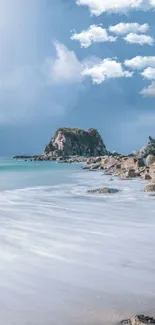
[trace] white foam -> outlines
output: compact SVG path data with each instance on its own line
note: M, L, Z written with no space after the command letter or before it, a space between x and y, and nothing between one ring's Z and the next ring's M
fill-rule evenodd
M107 311L110 321L119 318L120 313L149 312L155 301L155 259L154 255L155 237L155 199L143 191L144 183L138 180L128 181L121 181L115 178L113 182L109 181L111 177L102 176L100 172L91 173L86 171L70 172L67 183L44 186L36 186L20 189L0 191L0 301L4 306L0 307L1 317L5 325L16 324L24 325L28 323L47 324L71 323L76 318L75 324L97 322L103 324ZM93 196L87 194L87 190L106 186L117 188L121 191L114 195ZM103 313L98 313L95 308L103 308ZM22 316L18 314L18 310L23 311ZM94 313L93 319L90 308Z

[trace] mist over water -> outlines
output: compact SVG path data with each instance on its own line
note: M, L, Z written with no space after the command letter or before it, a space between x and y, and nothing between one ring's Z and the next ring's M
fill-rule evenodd
M138 313L143 313L155 316L154 308L155 300L155 256L154 252L155 242L155 198L143 192L144 184L141 180L121 181L116 178L110 181L111 176L103 176L101 172L82 171L79 165L67 165L42 162L25 162L7 161L1 160L0 165L0 308L1 322L6 325L47 324L81 324L110 324ZM121 191L114 195L96 196L88 195L86 190L106 186L117 188Z

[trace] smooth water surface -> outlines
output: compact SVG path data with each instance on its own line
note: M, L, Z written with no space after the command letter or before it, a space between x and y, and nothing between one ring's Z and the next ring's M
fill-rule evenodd
M80 165L60 164L48 162L30 162L6 160L0 160L0 307L1 323L5 325L22 325L33 324L50 325L61 324L65 325L98 324L108 324L138 313L143 313L155 316L155 198L145 193L143 189L145 184L141 180L121 181L116 178L111 181L109 176L104 176L102 172L96 172L82 171ZM106 186L117 188L121 191L114 195L93 196L87 194L87 189L104 187Z

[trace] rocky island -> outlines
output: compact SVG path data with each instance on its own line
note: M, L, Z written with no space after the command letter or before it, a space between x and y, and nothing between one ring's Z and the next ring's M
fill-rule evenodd
M13 158L20 159L31 159L43 161L46 160L55 160L67 162L71 162L84 160L88 157L93 157L109 155L109 153L107 150L102 138L99 133L95 128L90 128L86 131L82 129L78 128L59 128L54 134L49 142L46 146L44 150L42 155L28 156L16 156Z
M81 156L85 157L90 156L103 156L108 153L105 145L100 135L96 129L92 128L88 129L88 131L83 130L78 128L61 128L56 131L54 135L51 139L49 143L46 147L44 151L44 155L50 157L58 157L62 156L66 157L73 156Z

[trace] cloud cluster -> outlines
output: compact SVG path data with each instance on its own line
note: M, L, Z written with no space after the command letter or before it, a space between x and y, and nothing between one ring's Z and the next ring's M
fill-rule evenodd
M125 77L132 77L133 73L128 71L124 70L121 64L115 60L110 59L106 58L108 59L105 59L98 64L96 64L92 67L88 67L86 66L82 73L83 76L89 76L91 77L94 84L100 84L106 80L107 79L111 79Z
M150 36L142 34L138 35L140 34L132 33L130 33L124 38L126 42L132 44L136 44L141 45L141 46L146 44L149 45L153 45L154 43L154 39Z
M96 25L91 25L88 29L83 31L79 33L73 32L75 33L71 36L71 40L75 40L80 42L81 46L81 47L88 48L94 41L94 43L101 42L116 42L117 38L111 35L109 35L109 32L114 33L120 36L125 35L124 40L128 43L132 44L145 45L145 44L149 45L153 45L154 43L154 39L150 36L143 34L143 33L147 32L149 28L149 24L143 24L141 25L137 23L121 23L114 26L110 26L108 31L100 26Z
M107 58L89 66L86 65L82 71L83 77L91 77L93 83L99 84L103 83L107 79L119 78L126 77L132 77L134 73L133 70L143 70L139 73L144 79L151 80L155 80L155 56L137 56L133 58L126 60L122 64L115 59ZM94 42L114 42L121 36L129 44L145 45L154 46L154 41L153 37L146 34L149 29L148 23L140 24L136 22L127 23L121 22L115 25L111 25L107 30L101 26L91 25L88 29L78 33L74 32L71 38L73 40L79 41L82 47L87 48ZM125 13L131 10L151 10L155 9L155 0L76 0L77 5L89 7L91 14L98 16L105 12L113 13ZM155 97L155 81L153 81L151 85L141 91L141 94L146 97ZM127 68L132 71L124 69ZM111 36L115 34L115 37Z
M155 67L155 56L137 56L133 58L128 60L125 60L124 64L129 68L136 70L141 70L150 66L151 67Z
M143 70L141 73L141 74L145 79L150 80L155 80L155 56L143 56L145 57L139 56L137 56L129 60L125 60L124 65L129 68L135 70ZM143 90L139 93L145 97L155 97L155 82L153 81L149 86L143 89Z
M155 6L155 0L76 0L76 3L79 5L88 7L91 14L98 16L105 12L110 12L121 13L125 13L132 10L150 10L154 8Z
M149 25L146 23L141 25L137 23L127 23L121 22L121 23L109 27L109 31L118 35L125 35L131 33L146 33L149 29Z
M95 25L91 25L88 29L83 31L79 33L74 33L71 38L72 40L76 40L80 42L81 46L81 47L88 48L92 43L93 42L115 42L117 38L109 35L108 34L106 30L100 26Z

